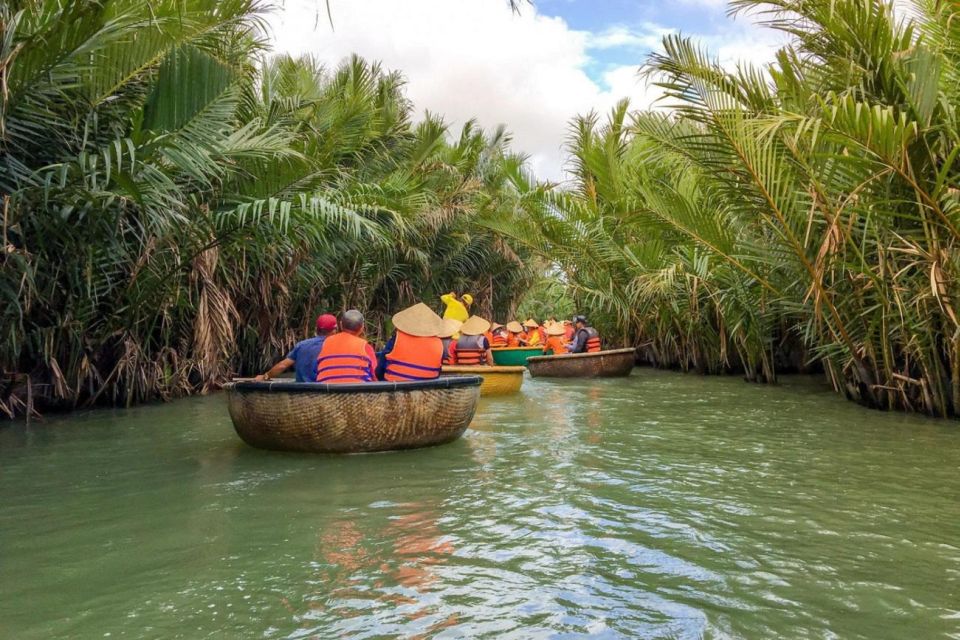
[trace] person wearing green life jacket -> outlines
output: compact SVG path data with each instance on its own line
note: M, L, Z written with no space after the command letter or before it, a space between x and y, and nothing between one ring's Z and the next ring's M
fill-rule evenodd
M473 302L473 298L471 294L465 294L460 298L453 292L441 296L441 301L445 304L445 309L442 318L464 322L470 317L470 313L469 309Z

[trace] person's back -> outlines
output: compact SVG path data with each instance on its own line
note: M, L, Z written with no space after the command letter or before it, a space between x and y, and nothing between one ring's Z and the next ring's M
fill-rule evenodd
M385 380L397 382L434 379L438 377L441 371L444 348L441 338L416 336L398 330L394 347L386 356Z
M559 355L567 353L566 343L561 336L548 336L543 347L544 355L551 351L553 355Z
M325 341L317 359L317 382L337 384L369 382L375 380L376 358L373 348L360 335L363 331L363 316L358 311L352 310L343 314L341 321L341 332L328 337Z
M469 319L461 328L461 337L455 342L451 348L454 364L468 366L488 365L492 364L492 358L490 354L490 344L484 333L490 328L490 322L475 316Z
M287 355L288 358L294 361L294 365L296 377L296 382L312 382L316 380L317 376L317 362L324 343L328 336L315 336L297 343Z

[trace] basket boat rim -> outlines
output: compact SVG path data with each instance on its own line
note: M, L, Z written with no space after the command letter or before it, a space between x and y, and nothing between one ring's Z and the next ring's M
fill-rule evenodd
M453 365L443 365L443 374L472 374L480 376L491 374L512 374L521 375L526 371L526 367L522 366L508 366L494 365L490 366L484 365L471 366Z
M403 382L386 382L382 381L362 383L336 384L322 383L303 383L284 381L235 380L223 385L223 390L232 391L275 393L304 393L318 395L334 395L364 393L389 393L407 391L465 388L480 386L483 379L478 375L450 375L430 380Z
M635 354L637 349L631 348L626 348L622 349L606 350L600 352L573 354L564 354L549 356L536 356L528 358L528 363L553 362L581 359L587 359L615 355Z

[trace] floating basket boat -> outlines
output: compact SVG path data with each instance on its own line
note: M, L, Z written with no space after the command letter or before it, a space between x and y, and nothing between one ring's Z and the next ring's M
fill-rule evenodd
M350 384L238 381L224 385L230 415L237 433L248 445L264 449L324 453L359 453L414 448L443 444L459 438L473 419L480 393L481 378L477 376L450 376L428 381Z
M532 357L527 360L527 367L532 377L617 377L629 375L635 365L636 354L634 349L619 349L590 353Z
M483 380L480 391L481 396L506 395L518 392L522 385L525 369L521 366L443 366L443 375L479 375Z
M542 347L513 347L511 348L500 348L492 350L494 363L499 366L525 366L528 358L532 356L540 356L543 352Z

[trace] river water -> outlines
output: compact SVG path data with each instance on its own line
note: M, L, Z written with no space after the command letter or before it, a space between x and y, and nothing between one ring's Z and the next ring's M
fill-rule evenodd
M428 450L346 457L280 454L249 449L235 437L220 395L128 410L87 412L38 424L0 427L0 639L93 638L573 637L692 638L960 638L960 427L956 423L868 411L846 402L808 379L788 379L779 387L753 386L740 381L643 370L624 380L556 382L528 380L520 396L483 400L472 428L457 443Z

